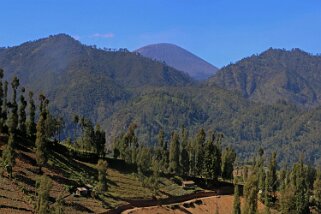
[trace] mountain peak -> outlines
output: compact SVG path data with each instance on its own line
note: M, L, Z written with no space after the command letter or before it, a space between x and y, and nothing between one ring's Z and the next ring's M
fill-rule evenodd
M170 66L187 73L195 79L199 80L203 80L215 74L218 69L214 66L204 60L181 47L174 44L168 43L158 43L156 44L151 44L143 47L136 50L135 51L148 58L164 62Z
M284 100L291 103L306 106L312 106L321 104L321 89L320 85L321 79L320 71L321 61L321 57L310 54L297 48L290 50L270 48L260 54L245 58L233 64L222 68L214 77L209 80L209 84L214 84L226 89L240 92L245 97L257 101L265 103L275 103L280 100Z
M294 48L290 50L275 48L270 48L260 54L258 55L263 57L268 56L266 57L271 56L277 57L286 55L293 56L311 56L313 55L309 53L298 48Z
M61 34L51 35L49 37L42 39L38 40L41 41L59 42L74 43L81 44L80 42L71 36L67 34L63 33L59 33Z

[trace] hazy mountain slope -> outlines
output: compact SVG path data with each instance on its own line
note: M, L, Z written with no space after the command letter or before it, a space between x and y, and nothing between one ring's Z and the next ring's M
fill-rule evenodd
M140 57L133 53L120 51L114 52L109 52L101 50L88 46L83 45L69 36L64 34L53 36L35 41L25 43L21 45L6 49L0 53L0 66L4 68L9 74L13 73L18 74L22 81L30 82L37 78L44 80L42 77L52 80L47 75L57 79L62 76L70 74L74 72L82 72L103 75L113 80L117 83L126 85L126 87L133 87L145 85L173 85L190 83L190 78L183 73L157 62ZM43 82L39 81L38 85Z
M204 60L197 56L182 48L172 44L162 43L156 44L148 45L138 49L135 51L146 57L157 60L163 62L163 60L167 64L177 69L185 72L195 79L199 80L203 80L215 74L218 69Z
M109 52L83 45L69 36L64 34L58 35L30 42L17 46L6 49L0 52L0 67L4 69L9 80L15 75L19 76L22 84L31 89L37 92L41 91L48 95L51 101L53 107L64 112L72 112L82 114L99 121L111 113L114 105L117 102L125 100L131 95L130 88L139 87L150 85L164 86L169 85L184 85L192 83L191 77L164 64L136 55L138 54L123 51Z
M239 91L243 96L252 100L267 103L274 103L281 99L294 104L306 106L313 106L321 104L321 57L311 55L298 49L294 49L290 51L275 49L270 49L258 55L255 55L241 60L234 64L229 65L223 68L212 78L208 81L208 85L212 85L214 84L225 89Z

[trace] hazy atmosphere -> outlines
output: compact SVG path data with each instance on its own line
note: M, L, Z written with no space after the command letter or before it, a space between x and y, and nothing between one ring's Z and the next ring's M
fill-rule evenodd
M321 214L321 1L289 1L168 0L0 0L0 214L156 214Z

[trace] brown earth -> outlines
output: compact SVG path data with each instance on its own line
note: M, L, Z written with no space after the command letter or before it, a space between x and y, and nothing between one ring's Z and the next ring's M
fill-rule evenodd
M223 214L228 214L232 213L233 209L233 196L227 195L223 196L214 196L198 199L187 201L183 203L174 204L163 206L157 206L141 208L136 208L122 212L125 214L187 214L191 213L196 214L202 214L207 213L214 214L218 209L218 213ZM261 203L258 204L258 209L260 213L264 211L264 205ZM271 213L278 213L274 209ZM243 204L244 199L241 199L241 204ZM198 204L199 203L200 200L202 204Z
M7 173L4 171L1 172L0 183L0 213L34 213L35 195L35 184L38 176L34 152L28 148L24 148L21 150L17 150L16 164L13 168L13 178L9 180ZM66 191L66 186L71 184L73 181L66 179L64 175L66 172L58 167L48 165L42 169L43 173L52 179L52 189L50 192L50 206L53 207L57 198L61 196L65 198L65 213L98 213L107 211L107 209L102 208L102 203L98 200L87 198L83 201L70 195L67 189ZM0 145L0 150L4 150L4 145Z

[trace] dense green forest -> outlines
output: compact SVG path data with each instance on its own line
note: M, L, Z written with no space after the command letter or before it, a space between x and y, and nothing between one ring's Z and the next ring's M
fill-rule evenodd
M273 49L271 48L258 55L254 55L243 59L236 63L225 66L214 76L208 80L208 85L216 85L225 89L238 91L245 97L251 100L257 101L269 104L278 102L280 99L297 105L309 107L310 106L318 106L320 103L320 94L321 88L320 84L321 78L321 57L318 55L313 55L305 52L299 49L293 49L290 51L279 49Z
M179 131L183 125L192 134L196 134L202 127L207 132L213 131L222 132L225 136L224 141L237 152L240 161L247 162L259 147L264 148L267 154L271 154L273 150L279 150L278 162L293 163L298 160L300 153L304 153L305 161L316 165L321 162L320 151L320 109L318 105L320 93L319 86L320 56L314 56L297 49L290 51L271 49L259 55L246 58L236 63L223 68L207 82L197 83L185 74L166 65L124 50L99 49L93 46L86 46L67 35L62 34L26 43L19 46L0 49L0 66L4 68L7 74L6 79L10 81L17 74L27 90L33 90L36 96L44 92L51 101L50 109L54 115L64 119L65 128L61 135L64 139L68 137L75 138L77 126L74 122L74 115L81 115L100 125L106 133L107 146L111 151L114 141L133 123L137 124L137 133L142 144L156 145L158 132L163 129L165 133L165 140L169 141L172 131Z

